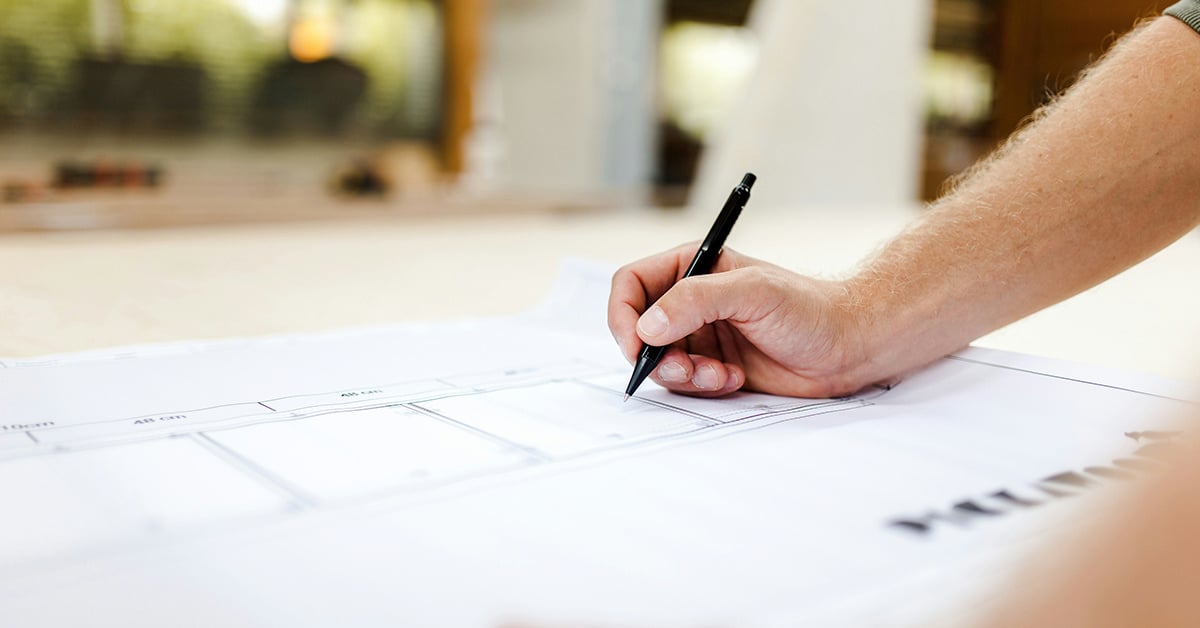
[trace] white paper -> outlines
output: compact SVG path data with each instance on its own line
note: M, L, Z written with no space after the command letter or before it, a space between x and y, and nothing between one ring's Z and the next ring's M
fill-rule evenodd
M299 336L147 347L34 360L4 360L0 381L0 623L16 626L84 625L494 625L507 621L608 625L792 625L800 622L918 626L1007 574L1047 531L1071 525L1085 500L1145 461L1136 452L1189 408L1187 387L1167 381L973 348L942 361L896 385L836 400L793 399L746 393L715 401L672 395L648 382L629 403L620 402L629 371L603 326L609 269L576 262L544 305L516 318L407 325Z

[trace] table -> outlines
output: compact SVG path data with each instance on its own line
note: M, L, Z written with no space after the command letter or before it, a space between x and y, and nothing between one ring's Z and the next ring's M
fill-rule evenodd
M132 344L313 331L347 326L509 314L531 307L549 290L561 258L574 256L620 264L703 235L712 217L679 211L634 209L620 211L358 218L329 221L144 230L46 232L0 235L0 356L23 357ZM1197 359L1200 355L1200 295L1191 276L1200 268L1200 233L1192 232L1168 249L1110 282L981 339L979 345L1199 381ZM857 262L920 213L912 206L748 211L729 240L731 248L801 271L834 277L851 271Z

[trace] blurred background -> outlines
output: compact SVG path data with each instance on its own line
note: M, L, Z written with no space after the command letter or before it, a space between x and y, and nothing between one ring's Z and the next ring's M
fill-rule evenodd
M934 199L948 179L988 152L1135 22L1169 5L1169 1L892 0L867 12L825 0L41 0L0 0L0 230L84 229L327 219L355 216L547 212L659 211L696 206L712 210L744 170L755 170L765 184L755 189L757 205L844 212Z

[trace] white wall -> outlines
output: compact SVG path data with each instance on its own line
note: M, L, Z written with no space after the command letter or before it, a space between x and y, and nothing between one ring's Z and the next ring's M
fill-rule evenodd
M494 92L487 99L495 111L481 114L499 116L496 138L502 145L503 156L497 163L496 184L507 189L568 193L589 193L646 184L652 174L655 125L654 110L656 47L662 7L660 0L495 0L491 5L483 85Z
M750 24L761 36L761 59L742 102L715 135L706 151L689 204L701 211L714 211L746 170L760 175L752 203L757 210L772 207L902 204L915 202L918 196L923 117L920 90L920 71L928 45L931 18L931 0L890 0L857 5L831 0L757 0Z

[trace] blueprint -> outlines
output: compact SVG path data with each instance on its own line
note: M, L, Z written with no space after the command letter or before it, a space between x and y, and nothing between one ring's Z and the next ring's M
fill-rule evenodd
M999 581L1054 532L1068 529L1095 496L1153 466L1152 444L1171 438L1193 406L1186 385L988 350L964 349L887 389L873 388L839 399L795 399L743 392L720 400L676 396L649 383L626 404L621 397L630 372L603 325L608 269L575 262L543 305L519 317L403 325L303 335L138 347L0 363L0 620L5 625L499 625L510 622L556 625L794 625L797 621L921 625Z

